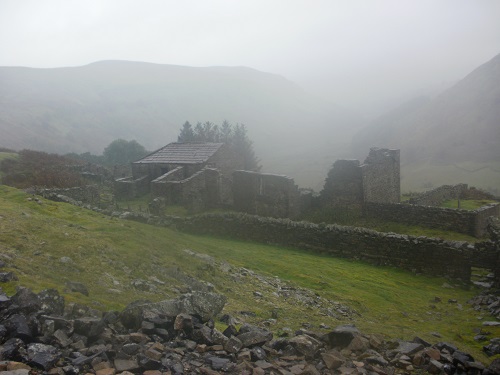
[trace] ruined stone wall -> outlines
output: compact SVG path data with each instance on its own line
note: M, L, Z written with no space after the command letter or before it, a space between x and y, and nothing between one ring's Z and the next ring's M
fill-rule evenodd
M473 244L421 237L378 232L362 228L296 222L285 219L275 219L243 214L205 214L189 218L175 219L173 223L178 229L198 234L223 236L243 240L294 247L332 256L363 260L376 265L393 266L419 273L423 273L431 275L448 276L470 281L471 266L489 264L489 269L495 264L498 254L493 242L486 241Z
M497 257L495 262L493 262L494 281L495 286L498 288L500 287L500 219L491 217L488 220L488 230L490 237L494 244L495 248L497 252Z
M364 202L393 203L399 203L401 192L400 189L400 151L386 149L372 148L364 162L361 166Z
M33 189L35 189L34 193L42 196L46 198L50 195L62 195L83 203L86 204L98 205L100 202L100 197L99 190L98 186L94 185L88 185L84 186L69 188Z
M500 217L500 203L495 203L493 204L489 204L472 211L476 214L475 219L475 237L481 237L485 236L489 234L488 230L489 220L491 216L496 218Z
M462 199L479 200L495 200L500 201L500 197L495 197L493 194L486 192L480 189L473 187L469 188L463 192L461 197Z
M170 191L172 185L166 183L173 181L179 181L184 179L184 167L178 167L157 178L151 182L151 193L153 198L158 197L165 197L168 201L170 195L172 194Z
M116 198L121 199L132 199L143 195L149 193L150 189L149 178L146 174L140 177L135 179L132 177L127 177L118 179L114 181L114 194Z
M333 165L326 178L324 187L320 196L324 207L360 208L363 202L363 180L359 160L337 160Z
M405 204L393 204L375 203L371 202L364 205L364 216L386 221L398 222L410 225L418 225L434 229L439 229L453 231L468 234L479 238L487 235L487 219L491 216L499 216L500 210L500 204L487 205L477 210L464 210L445 208Z
M224 143L217 151L207 162L207 165L211 168L215 168L219 170L221 174L227 178L232 179L232 175L234 171L244 169L244 161L242 155L235 152L232 148L225 144Z
M234 208L238 211L264 216L275 217L295 217L299 214L300 206L300 194L298 188L294 183L293 179L280 175L267 174L248 171L237 171L233 173L233 186Z
M228 208L232 208L234 203L233 194L233 181L231 176L231 178L223 174L220 174L219 185L219 194L220 204Z
M351 209L355 210L360 209L364 202L397 203L400 201L400 154L399 150L395 150L372 148L369 154L362 165L356 160L337 160L333 165L326 178L324 187L320 195L323 207Z
M172 171L156 180L151 184L153 197L162 197L167 205L174 205L176 204L185 206L193 213L199 212L205 209L218 206L220 200L219 191L220 175L217 169L205 168L186 179L176 180L178 178L182 178L182 170L178 168Z
M429 206L441 206L443 202L447 200L456 199L464 197L465 193L468 189L468 184L458 184L456 185L444 185L430 191L428 191L416 197L410 199L409 203L416 205Z

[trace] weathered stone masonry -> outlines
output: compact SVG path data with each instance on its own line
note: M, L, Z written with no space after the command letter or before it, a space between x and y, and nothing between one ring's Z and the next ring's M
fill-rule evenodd
M400 200L400 151L387 149L371 148L369 154L361 166L358 160L337 160L328 174L323 191L321 193L323 204L327 207L336 207L359 208L366 202L389 203L398 203Z
M468 184L459 184L455 185L444 185L432 190L426 192L422 194L417 197L410 199L409 203L416 205L429 206L440 206L445 200L459 199L463 197L468 188Z
M434 229L439 229L452 231L471 235L480 238L487 235L488 217L493 216L498 217L500 214L500 204L492 204L486 205L475 210L467 210L405 204L384 204L369 202L365 203L363 212L365 216L382 220L422 226Z
M121 213L88 206L93 210L125 219L161 226L171 227L195 234L223 236L237 239L285 246L312 251L337 257L363 260L376 265L392 266L412 271L433 275L444 275L469 281L472 266L494 270L497 284L500 285L499 253L500 225L489 226L493 241L488 240L471 244L467 242L447 241L439 239L377 232L369 229L334 225L316 224L305 222L297 222L287 219L277 219L245 214L230 213L222 214L204 214L185 218L177 217L161 217L148 214L127 212ZM52 195L46 198L82 206L82 203L60 195ZM490 222L499 222L491 218Z
M99 205L100 201L99 187L95 185L87 185L83 186L69 188L59 188L43 189L32 188L34 194L37 194L47 198L50 196L55 196L60 195L68 197L76 201L79 201L86 204Z
M285 219L274 219L242 214L205 214L185 219L173 219L173 223L178 229L197 234L224 236L237 239L292 247L345 258L358 259L377 265L393 266L415 272L436 275L448 276L469 281L472 266L491 268L496 264L498 254L493 241L484 241L473 244L429 238L378 232L362 228L296 222Z
M211 168L205 168L189 177L181 180L176 179L178 174L182 174L182 166L159 178L151 182L152 197L160 197L165 200L165 204L169 205L178 204L186 206L192 212L199 212L205 209L216 207L221 203L220 182L221 177L219 171Z
M382 149L372 148L364 162L361 166L362 179L363 183L364 202L397 203L400 201L400 150Z
M235 171L233 174L233 186L234 208L238 211L264 216L293 218L298 216L300 212L300 194L298 188L294 183L294 180L286 176L270 174L259 173L248 171Z

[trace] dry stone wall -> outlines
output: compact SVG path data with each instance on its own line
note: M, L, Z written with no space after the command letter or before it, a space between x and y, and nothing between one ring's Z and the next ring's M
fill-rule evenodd
M422 194L417 197L411 198L409 202L414 205L431 206L440 206L444 201L454 199L458 199L463 197L468 188L468 184L458 184L456 185L444 185L430 191L426 192Z
M496 262L494 262L493 270L495 277L494 282L495 280L495 286L500 288L500 219L491 217L488 220L488 231L493 242L494 242L497 255Z
M500 285L499 253L500 223L490 217L488 228L493 239L472 244L467 242L447 241L435 238L418 237L391 233L383 233L363 228L298 222L287 219L277 219L239 213L213 214L205 214L189 217L161 217L144 213L120 212L105 210L94 207L95 211L126 219L161 226L167 226L195 234L222 236L237 239L291 247L333 256L366 261L374 265L391 266L425 274L447 276L469 281L471 274L471 266L494 270L497 284ZM70 204L83 205L76 201L70 200Z
M132 199L138 197L147 193L150 191L149 179L147 175L144 175L135 179L132 177L127 177L118 179L114 181L114 193L116 198L123 199Z
M60 195L68 197L76 201L79 201L86 204L98 205L100 202L100 197L99 190L98 186L94 185L87 185L85 186L69 188L62 188L40 189L39 190L35 189L34 193L42 196L48 198L49 196Z
M490 269L497 259L497 251L493 242L486 241L473 244L429 238L378 232L362 228L296 222L285 219L277 219L241 214L204 214L192 218L174 219L173 224L179 229L197 234L225 236L237 239L287 246L308 250L337 257L363 260L376 265L393 266L419 273L448 276L465 280L470 280L471 269L472 265L483 265Z
M260 173L248 171L237 171L233 173L233 186L234 208L238 211L264 216L277 217L287 217L292 218L298 216L300 209L300 194L298 188L294 183L294 180L286 176Z
M488 217L494 216L498 217L500 213L500 204L492 204L484 206L476 210L465 210L405 204L388 204L368 202L364 204L364 216L387 221L397 222L412 225L418 225L434 229L439 229L453 231L468 234L479 238L487 235Z

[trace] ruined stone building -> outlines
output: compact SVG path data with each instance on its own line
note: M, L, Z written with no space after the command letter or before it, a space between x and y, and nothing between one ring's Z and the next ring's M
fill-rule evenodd
M228 146L222 143L189 142L185 143L176 142L168 145L132 164L132 176L115 180L115 195L120 198L134 198L151 192L152 198L161 198L164 205L184 205L194 212L213 207L222 206L231 207L238 211L264 216L295 218L299 216L304 208L304 201L293 179L282 175L244 171L242 157ZM321 194L323 203L328 207L351 207L361 206L365 202L391 203L399 202L400 189L399 180L399 150L377 149L373 148L362 166L357 160L340 160L336 161L326 180L325 187Z
M262 216L289 218L296 218L300 213L300 195L298 187L295 185L294 180L286 176L248 171L236 171L233 175L233 186L234 210Z
M243 167L243 157L224 143L192 142L178 142L169 144L132 164L132 176L115 181L115 194L119 197L136 197L151 192L153 198L160 197L164 199L167 204L178 204L187 206L195 211L221 204L232 204L231 188L232 172Z
M369 153L363 164L356 160L337 160L328 174L321 196L322 203L328 207L361 208L365 202L386 203L398 203L400 199L400 151L387 149L372 148Z

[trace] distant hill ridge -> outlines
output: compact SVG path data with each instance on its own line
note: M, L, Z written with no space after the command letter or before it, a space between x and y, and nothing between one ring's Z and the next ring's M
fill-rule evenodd
M353 139L353 149L355 154L362 154L366 148L374 144L381 147L397 148L401 149L402 170L406 170L408 179L416 177L423 181L429 178L428 184L465 182L490 188L500 189L500 54L476 69L452 87L433 99L421 98L406 104L379 118L366 128L361 130ZM430 169L434 170L436 176L430 177ZM482 175L473 173L482 170Z
M382 147L394 147L401 148L403 162L412 162L426 158L435 163L450 163L466 161L500 161L500 91L500 55L498 55L472 72L454 86L432 100L421 98L396 109L373 122L368 128L362 130L355 136L353 144L358 152L366 149L367 145L375 143Z
M307 93L294 83L280 76L244 67L191 67L127 61L102 61L79 67L41 69L17 67L0 67L0 146L18 149L27 148L51 152L86 152L99 153L114 139L136 140L152 151L177 139L178 132L184 122L211 121L219 124L225 119L232 123L245 123L258 155L267 170L290 174L293 178L297 168L303 168L332 149L331 142L345 142L360 122L357 116L339 107L323 101ZM288 170L289 157L292 152L300 154Z
M187 120L194 124L198 121L245 123L264 171L290 175L301 186L321 189L327 171L335 159L362 156L373 146L401 149L403 190L427 188L441 184L467 183L493 191L500 186L500 63L499 55L472 72L454 86L433 99L418 98L381 117L355 136L350 147L352 137L364 123L357 115L309 94L284 77L244 67L191 67L127 61L102 61L79 67L42 69L15 67L0 67L0 146L15 149L27 148L58 153L91 151L98 154L114 139L136 140L151 151L176 140L181 126Z

